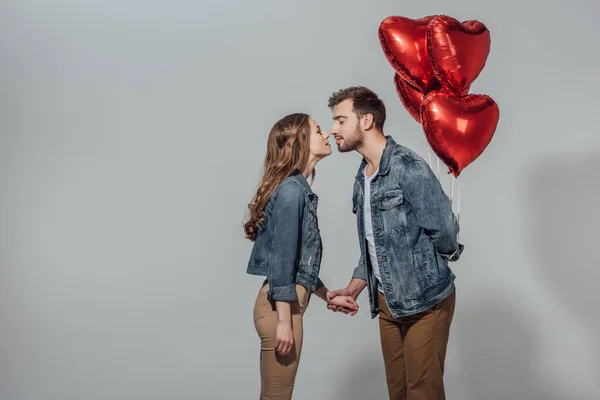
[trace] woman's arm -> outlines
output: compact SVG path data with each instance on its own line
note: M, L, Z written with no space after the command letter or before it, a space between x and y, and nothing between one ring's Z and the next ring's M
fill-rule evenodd
M291 306L290 302L282 301L277 301L275 302L278 319L278 323L276 329L276 335L275 350L283 355L287 355L291 350L294 344L294 339L291 318Z
M283 301L290 302L298 300L295 283L297 268L299 261L299 254L302 226L302 222L304 203L304 192L300 186L293 184L284 184L275 191L273 202L273 210L269 223L273 224L273 240L268 274L269 289L267 294L272 301Z
M270 300L275 303L278 320L276 332L275 350L284 356L290 352L294 344L294 339L291 316L291 302L298 300L295 283L298 261L298 257L304 201L304 194L301 187L294 185L286 185L278 187L273 199L273 211L270 222L274 227L274 235L268 275L269 289L267 293Z

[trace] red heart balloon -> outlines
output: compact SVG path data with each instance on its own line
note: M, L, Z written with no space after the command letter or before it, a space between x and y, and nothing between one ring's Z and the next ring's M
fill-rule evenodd
M416 89L407 82L396 72L394 75L394 82L396 89L396 91L404 107L415 120L419 123L421 123L420 116L420 108L423 97L423 94Z
M397 73L394 76L394 82L397 93L404 107L415 120L419 123L421 123L420 110L424 95L406 81ZM440 90L446 92L449 90L442 87L438 80L434 77L431 84L432 90ZM468 94L468 89L459 95L464 96Z
M499 108L497 104L489 95L474 94L462 97L443 91L432 91L424 97L421 107L421 119L426 138L433 150L448 167L451 173L458 177L462 170L480 156L490 142L495 132L499 118Z
M386 57L396 72L409 83L423 93L428 90L434 74L427 52L427 38L426 34L428 24L437 16L429 16L419 19L412 19L400 16L390 16L382 21L379 27L378 32L379 40Z
M490 32L483 23L473 20L462 23L452 17L441 15L430 22L426 31L428 53L434 73L441 84L459 93L464 92L479 75L486 63L490 50L491 43Z

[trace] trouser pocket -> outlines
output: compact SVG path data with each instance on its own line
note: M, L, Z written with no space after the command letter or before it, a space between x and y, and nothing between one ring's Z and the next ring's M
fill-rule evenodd
M253 319L255 323L262 319L266 316L268 312L273 310L273 305L269 302L267 294L268 288L268 284L265 284L261 289L258 294L255 303L253 311Z

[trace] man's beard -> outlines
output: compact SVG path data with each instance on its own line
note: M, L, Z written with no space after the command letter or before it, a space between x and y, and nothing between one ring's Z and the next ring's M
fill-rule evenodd
M362 132L358 123L354 132L350 137L344 138L342 144L338 145L338 151L342 152L347 152L357 150L363 144L364 140L363 132Z

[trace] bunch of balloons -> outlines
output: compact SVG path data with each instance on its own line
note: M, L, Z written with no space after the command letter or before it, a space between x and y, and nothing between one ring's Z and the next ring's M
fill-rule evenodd
M486 63L491 43L490 32L484 24L475 20L462 22L445 15L433 15L418 19L396 16L387 17L379 26L379 39L386 57L395 71L394 80L396 90L404 107L416 121L422 125L426 138L432 149L456 178L462 170L482 154L494 135L499 118L499 106L490 96L482 94L469 94L471 84L479 75Z

